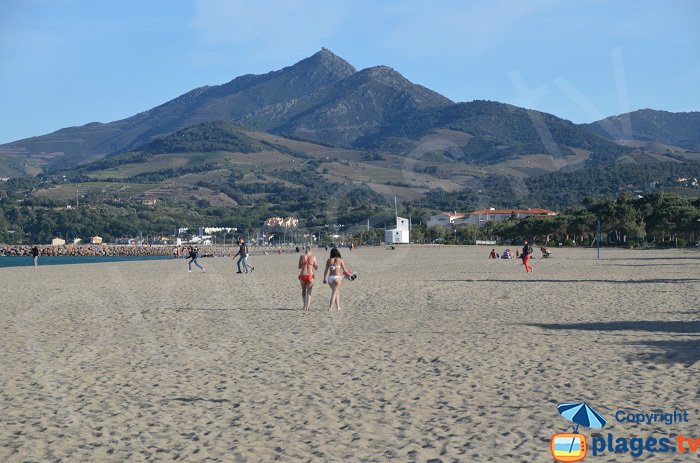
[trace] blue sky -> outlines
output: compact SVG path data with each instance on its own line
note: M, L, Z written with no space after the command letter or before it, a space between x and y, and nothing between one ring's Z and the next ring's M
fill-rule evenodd
M700 111L700 2L692 0L643 1L448 1L388 0L384 1L282 0L126 0L114 1L76 0L0 0L0 144L70 126L117 120L148 109L199 86L221 84L243 74L268 72L293 64L326 46L359 69L380 64L391 66L416 83L429 87L456 101L496 100L549 112L575 122L587 122L610 115L647 107L672 111Z

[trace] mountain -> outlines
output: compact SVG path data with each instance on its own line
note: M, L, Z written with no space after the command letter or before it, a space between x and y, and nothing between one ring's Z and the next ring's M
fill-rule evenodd
M63 129L51 134L26 139L0 146L2 152L13 155L38 156L52 155L46 162L55 169L92 161L106 155L135 148L158 136L203 122L222 120L235 121L255 129L302 137L326 143L346 144L358 135L365 135L392 117L396 112L418 110L449 105L451 101L423 87L413 84L391 69L382 67L369 69L359 72L347 62L326 49L289 67L262 75L244 75L222 85L197 88L164 104L126 119L109 123L95 123Z
M700 112L681 112L677 113L648 109L643 109L621 115L609 117L589 124L583 124L587 129L599 135L619 141L635 141L668 145L672 147L679 147L691 151L700 152Z
M238 202L264 199L272 192L282 192L291 198L296 197L300 180L332 186L334 192L363 187L367 192L396 195L400 198L413 199L433 188L456 191L482 171L469 166L456 166L452 163L422 163L409 175L400 157L350 149L329 147L244 128L229 122L218 121L199 124L159 137L135 150L116 154L62 172L61 179L60 186L39 193L43 197L60 198L78 182L84 191L90 190L94 198L106 201L118 197L126 199L136 196L184 200L193 197L219 202L226 197L209 198L205 191L225 194Z
M576 155L574 149L586 151L595 159L610 160L621 154L631 151L565 120L549 114L492 101L475 101L466 103L460 103L417 114L409 114L375 134L358 139L355 144L359 147L425 155L425 150L438 145L438 153L449 158L475 164L493 164L526 155L543 154L555 159ZM445 141L452 135L453 142L435 145L435 136L430 137L431 143L425 146L426 136L436 133L445 133ZM460 140L455 140L454 131L468 135Z
M380 131L384 125L398 122L408 115L451 106L453 102L441 95L424 87L412 83L392 68L385 66L378 66L363 70L337 83L333 88L333 95L327 102L311 109L293 118L285 124L273 129L272 132L341 146L351 146L356 139Z
M66 128L50 134L26 139L0 146L0 176L35 175L43 170L53 172L70 169L124 153L142 151L144 146L163 136L191 127L221 120L254 131L312 143L305 147L317 151L319 145L361 151L372 157L395 156L404 160L388 158L382 167L406 169L406 158L442 165L416 165L410 168L436 169L442 177L451 181L455 171L459 173L459 185L465 185L477 167L507 175L527 176L576 167L589 160L599 163L636 162L640 157L653 156L660 160L671 160L664 148L643 146L647 141L700 150L699 113L671 113L643 110L587 125L578 125L549 114L492 101L456 103L429 89L411 82L394 69L386 66L377 66L358 71L346 61L324 48L312 56L280 70L261 75L242 75L225 84L197 88L159 106L119 121ZM207 144L220 147L229 143L228 134L200 127L194 132L212 137L189 145L196 151Z

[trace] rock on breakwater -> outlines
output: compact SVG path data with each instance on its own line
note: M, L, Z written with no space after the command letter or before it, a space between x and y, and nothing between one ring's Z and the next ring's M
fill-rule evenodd
M171 256L175 253L176 246L159 245L145 246L102 244L104 245L64 245L60 246L46 245L37 245L41 256ZM0 245L0 255L7 256L30 256L33 245ZM237 246L198 246L199 252L201 256L208 255L224 255L235 254L238 248ZM186 249L181 246L181 250Z

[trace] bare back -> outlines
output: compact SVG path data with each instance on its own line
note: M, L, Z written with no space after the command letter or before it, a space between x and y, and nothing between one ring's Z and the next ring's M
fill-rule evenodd
M330 275L338 276L342 275L346 268L344 260L341 258L336 257L336 258L329 258L326 265L329 270Z
M298 268L301 270L300 275L308 275L313 274L313 270L318 268L316 257L312 253L301 255L299 259Z

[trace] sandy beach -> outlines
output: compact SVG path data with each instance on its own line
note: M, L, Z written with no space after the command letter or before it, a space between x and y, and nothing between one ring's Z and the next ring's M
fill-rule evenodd
M302 313L296 254L252 257L256 270L251 276L237 275L231 258L200 259L208 273L188 272L183 260L0 269L2 308L0 312L0 462L266 462L270 461L315 462L552 462L548 444L553 433L571 431L569 423L556 412L557 403L587 401L608 419L608 425L600 431L581 430L588 437L610 433L618 437L700 435L699 389L696 372L700 355L700 252L693 250L643 251L603 249L600 261L592 249L554 249L553 258L533 260L534 273L526 274L519 260L489 261L487 247L428 247L342 251L358 279L341 285L342 312L327 312L330 292L318 270L311 313ZM636 425L614 420L617 410L639 413L670 411L687 410L689 423ZM607 452L588 461L694 461L699 456L644 453L641 457Z

